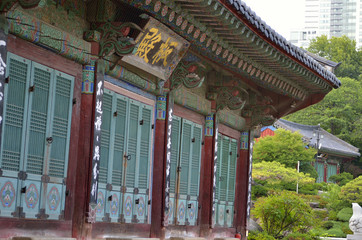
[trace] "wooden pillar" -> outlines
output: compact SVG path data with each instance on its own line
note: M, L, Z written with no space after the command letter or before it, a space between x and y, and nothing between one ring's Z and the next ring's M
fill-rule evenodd
M8 28L8 23L6 18L2 15L0 15L0 144L1 146L2 127L3 119L4 99L5 78L6 72L7 62L6 64L7 58L7 48Z
M337 167L337 174L340 174L340 164L338 162Z
M243 240L246 240L247 223L248 201L249 182L250 152L250 132L242 132L241 135L240 145L239 156L237 164L236 177L236 192L235 199L238 201L235 201L236 219L235 223L236 229L241 235Z
M89 191L89 174L91 165L91 152L92 150L91 145L92 141L93 119L92 117L93 113L93 94L95 74L95 64L83 65L82 95L81 98L80 126L79 131L78 154L76 176L76 182L74 192L74 208L72 222L72 237L79 239L83 239L90 235L91 225L87 223L87 217L89 197L88 193Z
M323 181L327 183L327 179L328 181L327 176L328 168L328 164L326 161L324 164L324 176Z
M214 160L214 114L210 115L206 116L205 127L204 149L203 153L204 153L201 164L200 179L200 199L199 203L201 207L200 215L200 237L207 237L211 234L212 214L212 207L213 197L212 199L213 188Z
M150 237L155 238L164 238L163 220L164 214L164 199L165 179L164 175L165 165L165 147L166 135L167 99L166 95L162 95L157 97L157 114L155 130L154 156L153 169L152 203L151 214L151 228Z

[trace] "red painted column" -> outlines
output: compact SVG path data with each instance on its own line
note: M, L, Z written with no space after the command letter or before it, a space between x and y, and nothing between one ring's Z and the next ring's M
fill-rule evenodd
M166 125L166 96L157 96L157 117L155 127L154 157L153 168L153 184L152 189L151 228L150 237L155 238L164 238L163 218L164 214L164 197L165 181L164 179L165 165Z
M326 163L324 163L324 182L327 182L327 178L328 164Z
M340 174L340 164L338 162L337 167L337 174Z
M80 121L78 149L78 154L76 170L76 181L74 195L74 209L72 221L72 237L79 239L84 239L91 236L91 224L87 223L87 217L89 197L89 174L91 165L91 159L93 120L93 93L84 87L85 80L85 76L83 76L82 92L81 99ZM93 69L93 78L91 77L88 79L94 82L95 69ZM83 75L86 74L84 69ZM92 67L89 64L88 67ZM90 83L90 85L95 83Z
M211 234L212 208L212 195L213 183L213 179L214 153L214 114L213 114L206 117L204 144L203 159L202 157L200 176L200 199L199 203L201 207L199 218L200 220L200 237L206 237Z
M250 133L248 132L243 132L241 136L239 155L237 164L236 177L236 182L235 207L236 213L235 224L237 232L240 232L243 240L246 240L247 214L248 197L249 173L249 164L250 162L249 155L250 137L249 139Z

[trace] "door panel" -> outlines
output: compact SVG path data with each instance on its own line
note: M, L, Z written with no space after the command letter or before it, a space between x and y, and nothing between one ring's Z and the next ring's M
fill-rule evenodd
M219 139L218 148L218 156L216 182L216 216L216 224L220 226L232 227L233 225L234 212L235 190L236 171L237 149L237 141L228 137L219 134L218 139Z
M16 185L18 189L14 188L15 181L11 181L3 188L15 190L16 208L12 216L17 217L49 219L59 219L65 206L65 186L64 178L66 177L69 147L74 77L9 53L9 76L11 80L5 87L6 96L5 103L5 116L4 130L1 157L1 168L4 169L3 176L18 178ZM0 215L9 213L5 209ZM13 163L8 163L11 158Z
M151 153L152 107L105 89L104 94L102 134L100 184L100 190L105 191L105 213L109 216L102 220L113 222L140 223L147 223L148 211L149 177ZM96 221L101 221L100 216ZM99 199L98 202L103 202Z

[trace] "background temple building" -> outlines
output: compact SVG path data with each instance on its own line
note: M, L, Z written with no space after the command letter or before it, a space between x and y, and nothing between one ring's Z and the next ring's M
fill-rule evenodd
M321 101L327 93L341 84L335 75L274 31L240 0L114 0L3 0L0 4L0 133L1 139L0 164L0 238L24 237L41 238L107 239L153 238L157 239L180 238L198 239L233 238L237 232L246 240L251 197L251 173L253 138L260 132L260 127L270 125L283 116Z
M330 133L326 131L318 125L315 126L299 124L282 119L280 119L273 124L277 128L281 128L295 132L299 132L303 136L303 140L307 146L311 147L318 148L318 155L314 164L314 166L318 173L318 177L317 182L329 182L329 177L336 174L339 174L341 165L344 162L352 161L360 156L359 149L346 142Z

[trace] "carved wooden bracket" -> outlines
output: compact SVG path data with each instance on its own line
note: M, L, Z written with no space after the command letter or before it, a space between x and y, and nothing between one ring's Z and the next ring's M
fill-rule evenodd
M234 86L224 86L220 87L210 86L209 92L207 94L207 99L216 101L216 110L221 110L227 107L231 110L233 110L242 109L246 103L248 99L249 94L246 90L240 87Z
M173 72L170 78L170 84L171 89L176 89L182 85L183 85L187 88L196 88L200 87L203 83L205 79L206 72L206 68L202 63L198 62L190 62L185 60L181 60L174 71Z
M133 38L131 38L128 36L130 32L131 28L139 31L143 31L139 26L133 23L129 22L122 23L120 22L109 22L102 24L98 25L96 30L101 33L101 37L99 43L100 48L98 56L102 58L107 57L113 54L117 55L119 58L115 64L110 68L112 69L118 63L122 56L128 55L132 53L135 49L137 45Z
M10 10L14 5L14 4L19 3L20 6L25 9L37 7L39 4L41 0L2 0L0 4L0 13L2 12L6 12Z
M258 125L267 126L271 125L277 120L274 116L275 112L276 114L276 109L271 105L249 105L243 110L242 117L244 117L247 121L247 125L250 127L254 127Z

